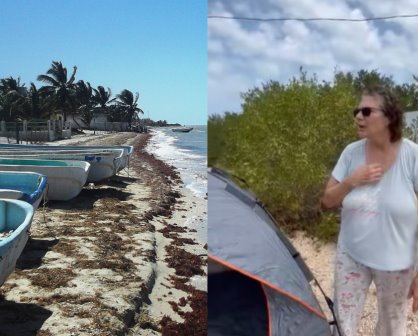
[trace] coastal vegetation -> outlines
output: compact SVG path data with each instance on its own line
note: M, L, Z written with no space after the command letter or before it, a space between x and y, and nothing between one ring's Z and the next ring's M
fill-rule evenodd
M0 120L8 121L50 119L56 115L62 115L65 122L70 114L76 123L74 117L78 116L85 124L89 125L95 114L100 113L106 115L108 121L119 122L126 122L130 125L138 119L138 115L143 113L138 104L139 94L126 89L123 90L113 98L111 89L100 85L95 88L87 81L81 80L76 81L77 66L74 66L70 74L61 62L54 60L45 74L40 74L36 79L45 85L38 88L32 81L29 87L22 83L19 77L0 78Z
M332 82L319 81L314 74L310 78L302 68L298 77L294 77L287 84L271 81L242 94L242 113L226 112L221 115L213 115L208 118L208 165L223 169L236 178L236 182L253 191L274 217L281 228L290 233L296 230L304 230L323 240L333 240L338 232L338 211L321 211L320 200L324 186L340 154L345 146L357 138L353 124L352 112L364 87L375 84L388 86L399 95L404 111L418 111L418 86L414 83L396 84L392 77L380 74L377 70L370 71L362 70L356 73L335 72ZM409 128L405 128L405 136L412 138L418 134L418 119Z

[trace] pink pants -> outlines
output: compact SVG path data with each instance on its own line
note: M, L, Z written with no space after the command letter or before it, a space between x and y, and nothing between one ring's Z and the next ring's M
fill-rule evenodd
M335 265L334 288L334 305L342 336L356 336L359 323L370 284L373 281L376 287L377 303L378 307L378 319L375 331L375 336L406 336L406 330L407 314L408 302L407 297L414 274L414 268L398 271L378 271L363 265L352 259L352 258L338 246L337 251Z

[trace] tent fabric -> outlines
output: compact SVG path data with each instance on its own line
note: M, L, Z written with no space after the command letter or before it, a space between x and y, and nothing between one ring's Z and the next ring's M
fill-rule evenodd
M272 336L285 335L331 335L330 327L310 287L309 282L312 276L308 268L286 237L278 230L270 216L257 202L255 197L248 192L242 190L226 177L213 170L208 173L208 211L209 215L208 238L208 254L211 259L260 283L266 295L269 314L269 328ZM211 275L209 274L209 287L211 280ZM209 299L213 295L209 290ZM209 327L214 324L209 321ZM212 316L209 311L209 320Z
M268 315L265 295L262 286L258 282L247 277L235 271L229 271L211 275L208 283L208 291L210 294L208 297L208 326L211 336L223 336L227 335L232 336L243 336L268 335Z

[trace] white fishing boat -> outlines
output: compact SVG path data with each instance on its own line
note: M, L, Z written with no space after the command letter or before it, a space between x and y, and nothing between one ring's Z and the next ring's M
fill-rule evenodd
M97 182L114 176L119 170L122 159L123 149L119 149L99 150L95 151L91 150L87 151L81 150L31 150L33 151L21 149L17 150L13 149L0 149L0 157L5 158L35 159L46 160L69 160L86 161L91 165L87 179L87 182Z
M0 150L7 148L11 148L21 150L21 149L28 150L40 150L38 149L45 150L101 150L122 149L123 152L119 167L117 169L118 172L122 170L128 166L130 157L133 151L133 146L129 145L113 145L105 146L107 145L99 146L70 146L64 145L60 146L52 145L51 146L45 145L33 145L11 144L0 144Z
M175 127L177 128L172 128L173 133L174 132L178 132L187 133L191 131L192 129L193 131L193 127Z
M36 211L43 197L47 182L47 177L41 174L32 172L18 172L15 171L11 172L0 172L0 198L15 199L25 201L31 204Z
M79 194L87 180L88 173L91 165L87 162L81 161L76 161L64 160L66 161L50 160L20 159L16 158L0 158L0 171L27 171L39 173L47 176L48 180L47 187L47 191L46 195L48 200L54 200L65 201L74 198Z
M14 271L17 260L26 245L29 235L34 212L33 206L24 201L9 199L0 199L0 287L4 283L10 274Z

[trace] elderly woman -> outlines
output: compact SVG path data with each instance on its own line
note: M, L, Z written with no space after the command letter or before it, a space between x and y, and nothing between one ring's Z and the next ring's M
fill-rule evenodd
M415 273L418 218L417 206L418 176L418 145L402 137L403 116L397 99L389 90L382 88L374 88L365 91L358 106L353 112L360 140L349 144L342 153L326 186L322 202L325 207L330 208L342 206L341 215L341 224L336 253L334 286L335 306L342 334L346 336L356 335L367 292L372 281L376 287L378 317L376 336L406 336L406 323L408 303L408 296L413 296L413 311L418 310L418 278Z

